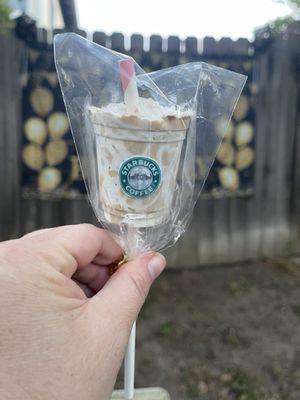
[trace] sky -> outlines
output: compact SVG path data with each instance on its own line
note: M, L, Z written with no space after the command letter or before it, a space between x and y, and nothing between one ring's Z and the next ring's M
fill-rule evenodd
M77 12L80 28L90 32L97 31L103 31L109 34L113 32L121 32L127 35L134 33L140 33L146 36L153 34L159 34L164 37L175 35L183 39L189 36L195 36L199 38L206 36L212 36L216 38L229 37L236 39L240 37L252 38L254 29L277 17L286 15L290 10L287 5L268 0L105 0L76 0Z

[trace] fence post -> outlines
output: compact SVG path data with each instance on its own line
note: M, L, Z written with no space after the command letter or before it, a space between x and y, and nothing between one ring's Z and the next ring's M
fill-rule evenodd
M259 90L257 98L258 104L256 108L257 130L257 153L261 157L256 166L258 174L255 185L255 196L256 200L254 204L259 214L259 224L257 228L261 235L257 239L260 246L260 255L270 257L292 252L291 246L295 236L292 231L292 227L297 225L294 222L294 211L291 205L293 198L291 179L291 174L297 163L292 161L296 126L297 100L297 78L299 86L299 79L294 72L295 66L293 61L296 53L300 54L291 35L281 34L274 37L273 42L259 54L259 49L257 49L258 54L256 67L258 79Z
M295 100L295 105L291 110L289 107L289 114L287 122L288 124L292 124L291 128L294 139L292 143L293 149L293 156L291 160L292 164L291 171L291 210L290 214L291 232L291 251L299 253L300 251L300 156L299 158L300 150L300 51L299 47L300 35L300 31L295 24L295 31L291 30L289 34L289 38L291 50L291 64L292 70L290 71L290 75L294 83L292 90L294 97L288 99L290 102Z
M0 35L0 85L1 89L0 94L0 152L1 156L0 179L1 194L0 201L0 213L1 217L0 236L1 240L15 237L19 235L20 229L20 149L21 115L21 101L22 97L21 76L20 70L22 49L22 43L15 37L14 32L10 31Z

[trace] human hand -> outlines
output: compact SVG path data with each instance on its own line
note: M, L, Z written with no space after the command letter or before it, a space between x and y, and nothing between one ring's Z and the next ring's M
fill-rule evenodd
M121 365L131 328L154 280L162 271L165 265L165 259L157 253L147 253L132 261L125 264L109 279L108 265L122 258L122 252L120 248L108 233L91 225L83 224L38 231L16 240L0 243L0 400L55 400L105 400L110 398L118 371Z

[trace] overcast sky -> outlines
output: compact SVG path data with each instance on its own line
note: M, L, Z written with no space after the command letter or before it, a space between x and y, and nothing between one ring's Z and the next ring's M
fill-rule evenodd
M206 36L213 36L217 38L228 36L234 39L241 37L252 38L254 29L279 16L286 15L289 11L288 5L276 3L271 0L146 0L76 0L80 28L90 31L98 30L108 33L117 31L125 34L140 33L147 36L156 33L163 36L176 35L182 38L189 36L195 36L199 38Z

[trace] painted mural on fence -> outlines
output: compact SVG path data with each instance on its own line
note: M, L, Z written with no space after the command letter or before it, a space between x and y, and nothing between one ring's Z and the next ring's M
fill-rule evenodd
M255 150L254 145L255 139L254 106L256 87L252 80L253 66L253 61L244 62L234 61L235 62L218 63L221 66L248 76L248 80L234 112L226 133L218 151L214 164L210 172L209 177L205 185L205 192L215 197L233 194L244 195L249 195L253 193L255 157ZM202 161L198 156L198 173L201 173ZM222 125L216 125L216 132L222 135ZM210 61L215 64L214 60Z
M23 103L23 130L22 134L23 142L21 152L23 166L22 173L23 196L77 197L85 194L85 189L64 106L53 61L53 53L48 49L28 49L28 67L24 78ZM218 197L229 195L247 195L252 193L254 173L255 154L254 149L254 105L255 87L252 79L253 63L251 59L240 59L236 57L232 60L228 57L223 60L205 59L205 61L248 75L248 81L236 109L205 186L204 195ZM133 52L132 54L146 72L182 63L199 60L199 56L192 56L162 52ZM197 161L197 173L199 177L206 172L204 168L205 164L199 155ZM221 131L222 126L216 126L216 132Z
M28 56L28 72L26 78L26 84L23 91L23 141L22 154L23 169L22 173L23 191L25 195L54 194L58 196L74 196L85 193L85 188L71 134L56 73L54 69L53 53L48 51L39 51L30 49Z

